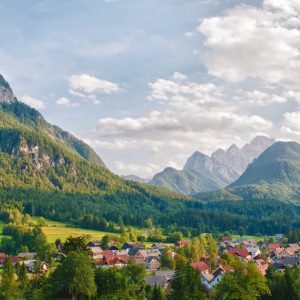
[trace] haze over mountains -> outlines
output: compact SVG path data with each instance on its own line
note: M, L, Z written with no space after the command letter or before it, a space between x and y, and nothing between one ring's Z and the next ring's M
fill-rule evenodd
M295 142L276 142L262 153L262 154L249 165L244 173L234 182L226 188L217 191L206 193L200 193L194 196L197 199L210 202L214 201L233 200L268 200L292 203L299 205L300 195L300 145Z
M227 186L239 178L246 169L248 165L266 149L274 143L274 139L263 136L257 136L249 143L245 145L240 149L235 145L230 146L227 150L219 149L214 152L209 156L197 151L189 158L184 166L183 170L177 170L173 168L167 168L154 176L150 183L154 185L165 187L177 192L189 194L195 194L199 192L204 192L213 191Z

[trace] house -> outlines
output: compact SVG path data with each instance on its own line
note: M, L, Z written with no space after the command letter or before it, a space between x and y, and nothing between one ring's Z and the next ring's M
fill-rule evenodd
M252 258L250 253L249 252L246 248L234 248L229 251L229 254L238 256L241 260L251 260L251 258Z
M103 246L102 245L102 242L99 240L95 240L93 241L92 241L87 244L88 248L99 247Z
M288 248L291 248L295 250L295 251L299 251L300 250L300 246L296 243L290 243L292 244L288 244Z
M232 237L230 236L223 236L222 238L222 242L227 243L228 242L232 242Z
M102 251L101 247L94 247L90 248L90 249L92 253L93 259L95 259L102 258L103 256L103 249Z
M148 251L144 249L140 249L136 251L134 255L136 257L140 257L146 259L148 256Z
M205 263L207 262L201 261L199 262L195 262L191 263L191 267L195 270L200 272L207 271L209 270L209 266Z
M128 264L128 259L124 257L112 256L111 257L107 257L102 260L98 265L104 268L108 268L112 267L121 268Z
M147 284L153 287L156 286L160 286L161 288L168 289L170 286L171 280L173 279L175 272L174 270L169 270L165 271L155 271L154 275L148 276L145 277Z
M269 266L269 263L265 261L262 259L257 259L259 260L255 260L255 263L259 272L263 275L265 276L266 274L266 272Z
M268 244L267 249L273 251L277 249L277 248L281 248L281 245L278 243L270 243L272 244Z
M277 241L281 241L283 239L284 235L282 234L276 234L275 237Z
M25 265L27 271L31 273L35 271L35 269L37 266L37 261L35 260L27 260L23 261L20 261L19 264L21 265ZM39 266L40 272L45 273L48 271L48 267L49 267L47 263L45 262L40 262L38 268Z
M146 260L145 258L139 257L130 257L130 261L135 263L138 264L142 264L144 265Z
M145 249L145 246L141 244L129 243L124 243L124 244L122 248L123 250L132 249Z
M188 240L180 240L176 242L175 245L176 247L181 248L190 243L192 241Z
M219 266L216 270L211 273L208 271L204 271L200 273L201 275L201 282L205 285L208 290L212 289L223 277L226 272L229 271L233 270L230 266L230 268L225 268L221 266Z
M19 253L18 255L21 259L34 260L37 254L38 253Z
M149 256L148 258L147 256L145 263L146 269L155 270L159 269L160 267L160 259L158 257L154 256Z
M286 257L284 258L279 260L275 260L273 265L276 270L282 272L285 270L286 266L290 266L295 267L300 265L300 258L298 257Z
M167 246L163 243L155 243L153 244L152 244L151 248L154 249L160 250L164 250L166 247Z
M260 247L246 246L246 248L250 254L251 254L252 258L256 258L257 256L261 254L261 252L259 248Z
M120 249L115 245L111 245L110 247L109 245L109 250L113 251L117 251Z
M20 257L16 256L5 256L4 257L3 252L0 257L0 267L3 267L5 259L8 258L13 266L15 266L21 259Z

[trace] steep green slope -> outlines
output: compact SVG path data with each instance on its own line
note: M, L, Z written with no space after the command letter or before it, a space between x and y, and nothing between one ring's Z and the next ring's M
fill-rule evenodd
M211 179L207 177L203 176L199 176L199 174L191 170L177 170L173 168L169 167L157 174L156 174L150 182L150 184L157 186L164 187L176 192L188 194L195 194L200 190L204 191L215 190L219 187L217 183Z
M92 148L82 141L78 139L69 133L56 126L49 124L38 111L30 107L23 103L16 101L12 103L1 103L0 106L5 113L15 119L15 120L20 122L14 122L14 128L20 126L20 123L27 126L35 129L36 131L48 134L48 136L64 144L69 147L75 151L80 155L87 160L97 164L104 167L104 164L100 157L98 156ZM0 120L0 127L6 127L7 125Z

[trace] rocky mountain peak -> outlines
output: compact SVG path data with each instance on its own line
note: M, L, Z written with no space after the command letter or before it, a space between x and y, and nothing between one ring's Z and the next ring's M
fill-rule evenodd
M15 97L11 88L9 84L0 73L0 103L4 103L3 102L7 103L11 103L15 101Z

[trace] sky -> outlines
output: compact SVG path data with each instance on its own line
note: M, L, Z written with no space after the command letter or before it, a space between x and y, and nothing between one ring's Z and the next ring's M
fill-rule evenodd
M225 149L234 143L241 146L257 135L265 135L279 139L300 141L300 0L294 0L100 0L0 0L0 72L10 83L18 99L38 109L48 121L69 131L92 146L112 171L120 175L133 174L147 178L168 166L180 169L186 160L193 152L198 151L209 154L220 147Z

